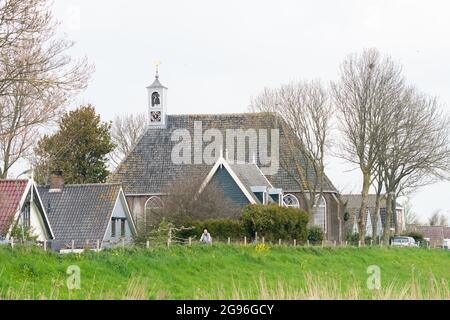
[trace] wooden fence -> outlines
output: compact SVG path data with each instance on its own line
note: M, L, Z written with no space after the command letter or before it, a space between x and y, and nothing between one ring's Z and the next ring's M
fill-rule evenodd
M291 240L278 239L278 241L268 241L263 237L259 237L255 234L255 238L250 239L245 236L239 239L232 239L229 237L224 240L218 241L213 241L212 244L218 243L222 244L248 246L260 244L264 244L276 246L309 247L354 247L375 246L379 247L388 246L392 246L392 244L388 245L381 243L375 243L373 240L367 243L355 242L351 243L347 241L340 242L334 241L323 241L317 242ZM65 253L72 253L81 252L85 250L100 251L105 248L120 247L145 247L149 249L151 246L160 245L165 245L169 247L173 245L184 245L191 246L196 243L200 243L197 239L191 238L186 239L169 237L166 243L154 243L148 239L144 244L138 244L127 242L123 239L116 242L104 242L100 240L90 241L88 239L83 247L77 246L75 240L73 240L58 251ZM8 241L2 240L0 244L8 245L12 248L19 244L35 245L42 248L45 251L52 249L51 241L40 241L36 242L24 241L18 241L11 237ZM427 249L440 248L437 246L430 246L428 242Z

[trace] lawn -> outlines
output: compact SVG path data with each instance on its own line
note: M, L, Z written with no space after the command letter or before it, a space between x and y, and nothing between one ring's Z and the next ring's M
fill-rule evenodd
M61 255L30 247L0 247L0 299L214 299L247 299L306 299L310 298L353 299L390 299L425 298L450 299L450 251L411 248L369 247L319 248L311 247L214 245L208 246L195 245L191 246L177 246L148 249L142 248L108 250L98 253L91 253ZM379 266L381 273L381 290L369 290L367 286L367 268L372 265ZM68 290L66 283L68 276L67 269L70 265L80 267L81 290Z

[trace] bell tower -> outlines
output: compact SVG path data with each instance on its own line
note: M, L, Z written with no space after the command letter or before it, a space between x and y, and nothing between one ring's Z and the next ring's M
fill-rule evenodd
M150 116L149 126L157 128L166 126L166 118L167 96L167 88L160 83L159 78L159 70L160 62L156 62L155 65L156 69L154 82L149 86L147 88L148 92L149 110L149 118Z

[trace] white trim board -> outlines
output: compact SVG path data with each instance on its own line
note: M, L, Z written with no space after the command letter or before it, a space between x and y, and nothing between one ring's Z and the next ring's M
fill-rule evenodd
M244 194L251 204L257 204L257 203L253 197L245 187L228 163L223 157L219 157L215 164L203 182L200 188L199 193L203 192L203 191L208 184L214 176L215 172L216 173L220 166L223 166L227 171L241 190Z

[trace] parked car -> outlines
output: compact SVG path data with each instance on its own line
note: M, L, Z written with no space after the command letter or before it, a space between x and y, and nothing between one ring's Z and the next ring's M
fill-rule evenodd
M414 239L415 238L404 236L396 236L392 241L392 246L411 247L417 247L417 245Z
M443 249L445 249L450 250L450 239L444 239L443 242L443 247L442 245Z

